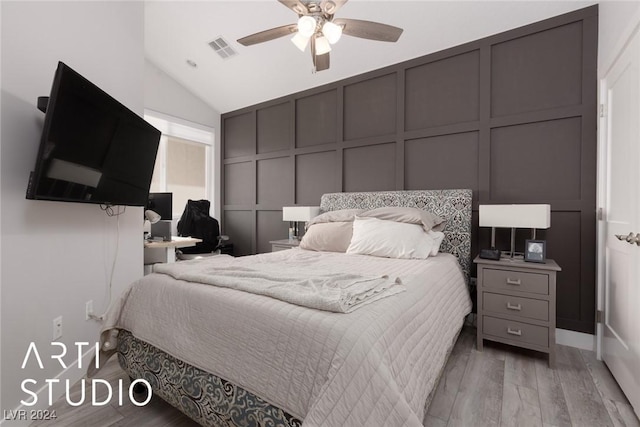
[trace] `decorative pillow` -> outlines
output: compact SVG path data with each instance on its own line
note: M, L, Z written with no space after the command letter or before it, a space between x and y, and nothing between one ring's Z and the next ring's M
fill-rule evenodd
M317 251L338 252L344 253L347 249L350 243L352 235L353 222L329 222L314 224L308 228L300 243L299 247L302 249Z
M426 234L422 225L370 218L363 218L357 217L353 223L353 232L351 240L346 252L348 254L357 254L372 255L382 257L412 259L424 259L431 255L435 240Z
M364 212L358 215L360 217L371 217L379 219L399 222L411 224L420 224L424 227L424 231L434 230L437 231L443 231L445 224L445 220L431 213L421 209L408 207L381 207Z
M353 222L356 215L360 215L365 210L361 209L344 209L342 210L329 211L319 215L315 217L308 223L307 228L308 228L312 225L320 223L341 222Z

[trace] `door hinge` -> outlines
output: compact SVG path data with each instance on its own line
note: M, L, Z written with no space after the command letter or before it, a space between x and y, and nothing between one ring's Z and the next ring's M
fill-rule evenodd
M603 208L598 208L597 211L597 220L599 221L603 221L604 219L604 212Z
M604 314L602 310L597 310L596 313L596 323L603 323L604 321Z
M599 107L599 117L606 117L607 113L607 109L605 104L600 104Z

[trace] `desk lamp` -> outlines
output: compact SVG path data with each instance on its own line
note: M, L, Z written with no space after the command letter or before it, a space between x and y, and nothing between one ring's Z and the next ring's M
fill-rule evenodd
M511 228L511 233L510 258L513 259L515 255L515 232L516 228L530 228L532 231L532 239L536 238L536 229L548 229L550 226L550 204L513 204L511 205L479 205L479 226L484 227L492 227L491 240L491 247L495 249L495 228Z
M299 234L298 222L307 222L309 221L320 213L320 206L294 206L292 207L283 207L283 221L290 221L289 234L289 240L298 240Z
M145 220L143 226L143 233L146 240L147 235L151 232L151 224L155 224L159 222L161 220L161 216L159 214L152 210L145 210L144 215Z

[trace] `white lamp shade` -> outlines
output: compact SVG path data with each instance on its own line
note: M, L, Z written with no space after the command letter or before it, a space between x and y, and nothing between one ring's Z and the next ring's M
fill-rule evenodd
M546 204L514 204L510 205L479 205L479 226L483 227L522 228L546 229L550 227L550 205Z
M308 16L303 16L299 18L297 26L298 27L298 31L301 35L305 37L309 37L315 33L317 23L315 18Z
M308 37L303 36L302 34L298 32L291 40L295 46L303 52L305 51L308 44L309 44L310 38Z
M145 210L144 215L147 220L152 224L154 224L160 221L161 220L161 216L159 214L152 210Z
M283 207L283 221L294 221L305 222L309 221L320 213L320 206L294 206L292 207Z
M320 36L315 39L316 53L318 55L322 55L327 53L331 51L331 47L326 37L322 36Z
M329 43L334 44L341 38L342 32L342 27L331 22L328 21L324 23L322 28L322 32L329 42Z

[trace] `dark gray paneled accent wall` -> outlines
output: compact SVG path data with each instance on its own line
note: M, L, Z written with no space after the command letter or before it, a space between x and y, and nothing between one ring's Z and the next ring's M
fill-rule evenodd
M474 189L474 214L473 253L489 245L490 230L477 227L479 204L514 203L549 203L552 207L552 228L538 234L548 242L548 256L555 259L564 270L558 275L558 327L592 333L594 328L595 284L596 115L597 5L375 71L222 115L223 141L223 230L232 237L238 255L270 251L269 240L286 237L287 224L281 220L282 205L317 205L323 192L465 188ZM498 246L509 248L509 230L498 230ZM518 248L522 249L529 230L518 230Z

